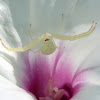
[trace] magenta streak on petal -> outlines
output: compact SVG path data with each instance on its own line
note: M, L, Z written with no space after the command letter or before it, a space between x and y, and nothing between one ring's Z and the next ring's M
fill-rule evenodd
M89 67L82 70L80 70L78 69L75 74L72 81L74 84L74 81L79 80L77 79L82 78L82 75L84 78L85 73L96 69L100 67L98 65L97 67L95 66L93 67Z
M80 90L82 86L83 88L85 84L84 83L80 83L76 85L73 87L73 96L75 96Z
M49 64L48 63L47 57L43 55L39 54L37 54L37 55L33 61L33 64L31 65L31 73L28 66L27 67L27 71L28 71L30 72L25 73L28 74L32 73L31 74L31 77L29 77L30 81L30 84L29 82L30 86L28 87L28 91L29 91L34 94L35 94L35 95L37 98L46 96L46 87L51 76L50 77L51 69L51 68ZM27 85L26 83L24 84ZM24 80L26 81L26 79Z
M53 79L56 86L60 89L64 89L65 91L64 95L63 95L61 100L66 100L70 99L73 95L73 88L71 87L72 77L72 73L75 71L72 70L73 66L74 65L70 62L72 61L67 60L67 57L63 55L65 54L61 53L57 56L56 61L57 62L53 65L55 66L54 71Z
M55 73L57 64L61 57L63 53L63 51L57 50L56 51L56 52L52 54L51 58L51 62L50 60L51 63L52 61L51 66L53 66L53 67L52 78Z
M80 90L80 88L84 86L87 81L87 77L85 76L87 71L88 74L88 72L93 70L97 68L100 68L98 67L89 67L85 69L78 71L80 70L77 70L74 76L72 81L73 91L74 95L78 93Z
M72 79L72 75L73 69L72 71L72 66L71 62L70 62L63 56L62 55L56 66L56 70L54 76L54 80L56 81L54 81L57 87L59 88L63 85L67 83L71 83Z
M65 90L65 93L63 97L61 98L65 98L65 95L67 99L70 99L73 95L73 90L71 85L70 84L66 84L61 87L62 88Z
M29 56L28 58L28 53L25 53L23 54L24 58L23 56L26 66L24 67L24 71L23 71L25 75L23 76L22 81L24 88L24 89L28 91L28 87L30 87L32 78L32 74L31 69L29 62L29 58L28 60Z
M99 66L95 67L97 66L92 66L94 67L89 67L80 71L78 70L80 69L77 70L75 76L74 74L73 82L75 78L76 80L76 76L77 77L81 74L85 73L85 72L94 70L95 69L99 68Z
M56 65L55 72L53 78L55 85L60 89L64 89L65 91L65 93L61 100L66 100L67 99L68 100L69 99L77 93L78 93L80 89L84 84L85 78L84 80L84 75L78 75L78 80L75 82L80 84L77 84L77 85L73 87L73 76L75 72L74 71L73 61L70 59L71 60L67 59L66 55L65 57L63 53L61 57L60 55L60 58L57 63ZM74 77L75 79L77 78L75 77Z

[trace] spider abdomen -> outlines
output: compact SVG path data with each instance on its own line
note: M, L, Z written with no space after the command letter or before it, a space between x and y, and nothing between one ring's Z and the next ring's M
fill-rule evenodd
M41 50L40 50L42 54L48 55L53 53L56 49L56 47L53 41L51 40L43 42L42 47L41 45Z

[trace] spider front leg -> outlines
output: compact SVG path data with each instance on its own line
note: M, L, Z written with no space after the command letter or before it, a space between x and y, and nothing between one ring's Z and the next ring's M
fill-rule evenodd
M38 44L41 40L40 36L39 38L34 39L31 43L28 44L23 47L11 48L6 47L3 43L1 39L0 40L3 47L9 51L22 52L24 52L30 49Z
M94 20L91 27L87 32L86 32L76 35L72 36L64 35L52 34L51 33L52 37L63 40L70 40L70 41L78 39L83 38L88 36L95 30L96 26L97 23L94 24Z
M72 36L71 40L74 40L86 37L88 36L95 30L96 26L97 23L94 24L94 20L91 27L87 32L84 32L80 34Z

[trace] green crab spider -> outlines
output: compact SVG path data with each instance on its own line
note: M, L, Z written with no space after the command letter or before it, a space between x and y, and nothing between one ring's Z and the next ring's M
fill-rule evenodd
M60 35L56 34L44 33L41 37L35 38L37 39L31 40L33 41L23 47L11 48L6 47L3 43L1 39L0 40L3 47L9 51L22 52L24 52L31 49L31 48L35 46L41 41L42 43L40 50L36 51L36 52L40 52L39 51L43 54L46 55L52 54L56 49L56 48L60 48L56 46L53 39L54 38L62 40L68 40L72 41L83 38L88 36L94 31L96 27L96 22L95 24L93 20L93 22L91 28L86 32L76 35L72 36L64 35Z

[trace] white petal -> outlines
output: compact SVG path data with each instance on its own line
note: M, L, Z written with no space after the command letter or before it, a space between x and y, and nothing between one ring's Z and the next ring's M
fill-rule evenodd
M9 5L5 4L7 3L1 0L0 1L0 23L1 21L0 26L0 40L1 38L5 45L6 44L8 46L12 44L16 46L18 46L18 41L20 44L21 41L17 32L15 28L14 29L14 25L12 19L12 18L9 7L7 6Z
M69 22L72 21L73 23L73 27L75 24L75 26L79 24L80 23L85 23L93 21L93 20L99 23L100 21L99 19L100 13L98 13L98 11L100 8L99 4L100 2L100 1L96 0L95 1L93 0L86 0L88 1L81 0L77 0L77 1L76 5L71 13L70 17L69 18ZM72 24L71 22L70 25Z
M71 100L100 100L100 85L99 85L90 84L80 89L80 91L74 96L73 97Z
M1 21L0 26L0 38L4 44L5 46L10 47L14 47L12 46L18 47L16 46L21 45L21 42L18 34L14 27L13 23L12 18L9 7L8 6L5 1L1 0L0 1L0 23ZM14 71L14 67L13 69L12 65L17 66L19 65L15 65L17 58L19 55L16 53L7 51L3 46L3 44L2 46L0 41L0 61L1 59L0 66L1 71L0 69L0 75L2 75L8 79L14 82L15 82Z
M22 45L20 44L22 44L19 36L15 28L14 27L13 21L12 18L10 11L10 10L7 3L5 1L1 0L0 1L0 23L1 21L0 26L0 39L3 41L4 45L8 47L8 48L11 47L17 47ZM4 76L4 77L13 82L16 83L17 78L18 80L19 75L22 75L22 73L18 75L19 74L15 75L18 70L20 73L20 68L21 66L25 66L25 65L23 61L23 58L20 57L23 57L19 54L21 53L11 52L7 51L3 46L3 44L2 46L0 41L0 62L1 60L0 65L0 75Z
M65 53L68 58L72 60L74 65L74 69L76 69L75 71L80 68L81 70L89 67L93 67L100 66L100 61L99 63L100 56L100 52L99 54L100 48L100 37L99 30L100 32L99 26L99 24L97 27L91 35L82 39L80 39L73 41L67 41L69 42L65 41L64 44L65 42L64 46L66 47L65 51L67 49L68 52ZM80 31L80 33L84 32L85 30L81 27L85 26L83 27L87 28L87 25L84 25L80 27L77 27L77 31ZM89 26L88 27L89 29Z
M25 55L23 53L19 53L7 52L9 53L4 52L0 52L0 67L1 71L0 69L0 75L1 75L12 82L18 85L18 86L22 86L25 87L21 84L21 80L22 80L25 75L26 77L26 73L22 70L24 70L30 65L27 65L28 59L28 55L25 59ZM27 57L27 61L25 60Z
M40 0L38 1L34 0L26 1L28 0L17 1L9 0L10 8L11 8L11 12L13 16L14 22L19 32L21 32L21 29L24 28L23 30L25 33L22 33L27 35L29 34L26 34L26 33L28 30L29 24L32 24L32 33L34 38L37 34L43 34L45 32L57 32L60 26L61 19L61 15L64 13L69 13L71 8L72 8L73 5L74 7L74 2L75 4L77 0L73 0L73 2L71 2L68 0L63 0L63 2L59 0L58 1L56 0L50 0L48 1L44 0ZM19 5L22 3L23 3L23 5ZM22 36L24 37L26 36ZM25 28L26 26L26 29ZM28 38L27 36L26 37ZM26 30L26 32L25 31Z
M57 32L59 30L59 26L61 28L60 24L61 22L61 15L64 14L64 20L63 25L64 23L63 28L64 28L62 32L64 32L65 29L65 33L66 32L75 25L75 26L80 24L82 23L86 23L90 22L94 20L99 21L99 18L100 14L98 14L98 9L100 8L99 5L99 1L94 2L93 0L92 1L88 0L89 1L85 1L79 0L81 1L75 0L62 0L64 1L56 0L48 0L50 1L44 0L35 1L37 0L31 0L30 3L30 21L37 33L42 32L42 33L44 32L48 32L52 33L53 32ZM33 33L34 35L33 36L36 34L34 33ZM92 14L95 13L94 15Z
M0 75L0 99L3 100L36 100L35 97L30 94L24 90L14 84L6 79Z
M33 38L39 36L45 32L54 33L56 32L59 33L58 31L61 27L61 15L64 14L64 18L63 27L61 30L60 34L66 32L67 32L77 25L84 23L89 23L93 21L94 20L98 22L100 14L98 12L99 6L99 2L100 1L96 0L96 2L92 0L92 1L89 0L85 1L79 0L81 1L75 0L62 0L64 1L56 0L48 0L50 1L44 0L37 0L39 1L33 0L28 1L26 0L19 1L17 0L8 0L10 9L11 9L11 15L12 13L14 23L17 30L20 35L24 41L29 39L28 31L29 29L29 24L32 24L32 34ZM21 5L22 4L24 5Z

